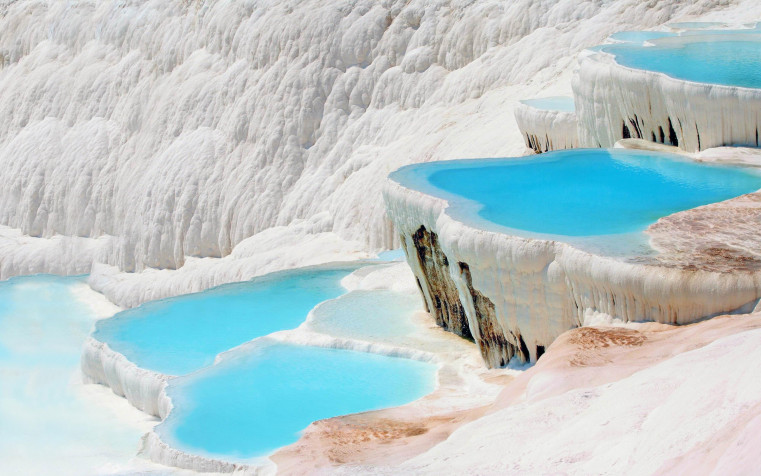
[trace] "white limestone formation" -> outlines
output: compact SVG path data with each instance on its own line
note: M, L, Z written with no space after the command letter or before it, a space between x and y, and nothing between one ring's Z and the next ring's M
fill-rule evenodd
M450 158L518 154L523 148L511 112L516 99L535 96L549 86L567 90L575 54L618 30L654 27L673 19L719 12L728 19L746 17L761 9L753 0L730 6L707 0L691 2L664 1L648 6L637 0L603 2L536 0L457 2L413 0L270 1L266 0L199 2L148 0L142 2L22 0L0 4L0 182L0 223L35 239L111 237L98 253L80 256L125 271L180 268L191 258L228 257L239 243L267 229L324 214L326 231L371 251L395 245L396 236L383 212L380 177L406 163ZM172 288L173 293L199 289L206 282L201 273ZM47 253L36 270L62 270ZM2 262L16 251L2 248ZM19 263L12 268L21 272L29 268Z
M192 454L174 448L162 440L160 436L154 431L150 431L143 436L141 443L140 455L151 461L166 466L194 471L199 473L232 474L240 476L267 476L276 474L276 467L271 461L264 459L258 464L233 463L219 459Z
M579 142L582 147L612 147L619 139L638 138L675 146L689 152L724 146L760 146L759 131L761 124L761 89L699 83L674 78L662 73L630 68L618 64L613 55L602 51L589 51L579 56L579 70L573 81L573 88L579 124ZM661 44L684 41L677 37L656 40Z
M164 419L171 409L171 403L164 393L164 388L172 376L166 375L139 367L128 359L122 354L113 350L106 344L89 336L83 347L81 362L81 369L85 383L101 384L110 388L115 394L125 398L128 402L141 411L160 418Z
M524 138L527 147L538 153L578 147L578 124L575 112L545 109L539 108L525 102L521 102L515 107L514 111L516 122Z
M69 237L58 235L48 238L41 238L25 235L19 230L0 226L0 280L16 276L37 274L80 275L89 273L92 267L92 263L102 256L104 250L110 247L112 237L104 235L97 238Z
M429 311L442 326L476 341L487 364L493 367L504 366L515 354L525 361L535 361L559 334L582 324L590 314L604 314L623 321L652 321L671 324L685 324L705 317L741 309L749 312L761 297L761 272L757 262L748 262L749 268L740 271L715 268L716 255L709 252L701 262L693 253L686 262L684 256L664 254L627 260L591 254L562 242L519 237L472 227L453 218L447 214L447 201L405 187L389 178L384 193L389 215L398 229L411 267L419 283ZM661 243L674 242L661 236Z

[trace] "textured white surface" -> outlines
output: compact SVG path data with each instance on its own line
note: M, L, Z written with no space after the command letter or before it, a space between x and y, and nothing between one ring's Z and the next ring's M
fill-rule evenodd
M580 55L578 75L574 78L573 85L579 124L579 142L584 147L610 147L624 137L624 125L632 137L673 145L690 152L731 145L755 147L759 145L759 130L761 126L761 90L755 89L698 83L672 78L662 73L633 69L619 65L609 53L591 52ZM678 37L661 41L682 41Z
M143 302L201 290L231 282L244 281L263 274L284 269L316 265L331 262L356 260L370 257L359 242L346 242L334 233L324 231L326 214L322 213L307 220L297 220L288 226L269 228L241 242L230 255L220 258L188 258L182 268L176 270L168 269L159 270L150 268L138 273L121 272L117 267L95 263L89 278L89 284L95 289L103 293L114 302L125 307L132 307Z
M583 324L589 313L602 313L625 322L645 320L671 324L684 324L709 316L732 311L746 306L750 312L761 295L761 273L744 271L720 273L685 267L636 264L618 259L591 254L561 242L524 238L471 227L447 215L447 201L402 186L389 179L384 192L389 215L404 238L409 264L417 278L425 282L425 273L421 270L412 236L422 226L438 235L438 242L449 263L449 271L465 310L471 331L478 342L481 338L471 295L457 262L464 262L469 266L473 287L494 303L497 323L493 326L513 345L519 348L518 335L526 343L532 362L537 358L537 346L548 347L560 333ZM436 299L423 286L425 297L431 308ZM498 367L499 359L486 363Z
M167 381L173 377L139 367L130 361L122 354L111 349L108 345L89 336L83 347L81 362L82 375L85 383L106 385L117 395L123 397L136 408L146 413L163 419L171 409L171 404L164 393Z
M559 375L536 375L529 384L525 400L456 430L446 442L395 470L419 474L543 474L548 472L567 474L755 474L760 463L757 436L752 436L759 426L759 402L761 398L761 375L755 359L761 358L761 330L753 330L722 338L704 347L677 355L660 363L608 384L589 387L582 386L548 398L531 395L530 386L540 390L563 378ZM540 445L532 435L543 435Z
M160 438L157 433L152 431L145 434L142 439L140 454L148 460L174 468L184 468L194 472L190 474L204 473L225 474L232 473L239 476L272 475L276 473L275 465L270 462L263 465L251 465L232 463L221 460L187 453L171 447Z
M93 262L111 244L111 237L104 235L97 238L69 237L56 235L48 239L44 238L37 238L22 234L20 230L6 227L0 225L0 279L6 279L15 276L48 273L48 274L71 275L86 274L90 272Z
M386 173L408 163L453 158L516 155L525 149L512 114L518 99L568 90L576 54L618 30L645 28L715 12L703 18L744 22L761 13L757 0L687 0L590 2L584 0L444 1L255 1L181 2L177 0L46 2L20 0L0 3L0 222L4 227L0 244L0 277L41 272L84 274L97 261L90 283L124 306L242 279L281 268L335 260L337 255L361 257L363 252L391 246L397 238L385 216L380 192ZM474 451L459 460L472 465Z
M245 1L189 2L149 0L138 2L38 2L23 0L0 5L0 182L0 223L32 236L112 237L94 259L125 271L181 267L188 257L225 257L243 240L269 228L324 213L326 231L371 250L392 246L396 238L385 215L381 198L382 176L405 163L451 158L513 155L524 150L511 112L518 99L537 95L549 88L568 90L575 54L618 30L651 27L673 20L729 9L723 16L746 18L759 7L752 2L734 3L662 1L651 5L635 0L595 3L579 0L536 0L457 2L445 1ZM199 273L171 292L194 290L204 285ZM42 262L36 269L60 270L56 257L35 254ZM119 302L145 300L150 292L141 290ZM5 275L30 269L19 263Z
M516 122L524 138L527 147L532 149L536 152L544 152L578 147L578 121L575 113L571 112L539 109L523 103L516 104L514 111Z

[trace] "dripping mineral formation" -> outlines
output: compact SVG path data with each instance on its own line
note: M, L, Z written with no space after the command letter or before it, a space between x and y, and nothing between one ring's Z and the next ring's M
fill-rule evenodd
M477 216L474 205L427 182L443 170L484 171L504 163L534 168L536 161L505 160L457 161L408 166L392 174L384 189L388 212L400 234L400 238L430 313L443 328L476 341L488 366L503 367L516 355L521 361L535 361L560 334L600 316L623 321L653 321L668 324L684 324L710 316L737 310L751 310L761 296L761 256L753 250L758 241L749 230L759 215L757 192L714 204L670 214L651 224L645 232L620 233L595 237L557 236L504 229ZM592 167L609 154L627 170L637 161L644 166L658 160L675 160L673 173L684 179L683 157L619 151L580 151L545 154L549 163L573 168L585 156L594 156ZM736 195L759 187L761 177L749 171ZM695 234L695 225L707 230L715 229L725 233L720 239L716 232ZM666 162L643 173L668 173ZM588 197L595 193L594 186L573 192ZM648 238L659 248L657 253L647 245ZM697 171L706 166L684 163ZM687 192L677 191L678 201ZM544 208L553 206L549 196ZM700 172L716 174L719 169ZM557 183L563 190L570 184Z

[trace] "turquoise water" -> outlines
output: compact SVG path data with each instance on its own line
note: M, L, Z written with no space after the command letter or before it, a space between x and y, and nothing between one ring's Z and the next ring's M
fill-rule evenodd
M405 404L434 390L436 366L428 363L350 351L261 342L247 352L190 375L172 380L167 389L174 406L169 416L156 430L163 439L171 444L190 452L241 460L264 456L278 448L296 442L301 431L314 421L330 417Z
M532 99L522 100L522 103L534 108L542 110L570 112L575 112L575 107L574 100L572 97L559 96L555 97L537 98Z
M655 41L655 46L646 47L635 45L614 45L606 46L603 51L613 54L619 64L632 68L660 72L672 77L695 82L752 88L761 88L761 35L749 33L745 31L734 32L728 31L718 31L710 34L688 35L666 41Z
M0 282L0 474L57 474L87 475L102 474L107 467L116 472L119 468L127 468L143 430L120 420L111 409L93 402L98 390L83 385L79 369L82 344L97 317L90 306L78 299L76 294L86 286L82 277L30 276Z
M400 248L392 250L389 250L378 253L378 260L383 261L405 261L406 257L404 250Z
M315 310L309 324L310 330L339 337L351 338L369 341L398 341L416 333L419 329L414 322L413 313L422 310L423 303L419 294L403 293L388 290L356 290L335 299L321 304Z
M310 310L320 302L337 297L345 291L339 281L360 265L353 264L324 268L309 268L272 274L246 282L226 285L199 293L151 302L121 313L110 319L98 322L93 336L124 355L131 361L140 367L171 375L182 375L213 363L216 355L255 338L277 331L298 327L306 318Z
M35 276L31 277L15 278L0 283L0 358L9 359L17 359L32 363L36 361L44 362L50 359L64 358L69 360L61 363L78 363L79 352L72 356L65 352L72 346L79 346L85 338L93 320L92 313L86 305L75 299L72 293L72 286L84 283L84 278L65 278L53 276Z
M747 169L701 164L685 160L675 155L636 151L593 149L580 149L542 154L541 158L519 159L487 159L419 164L405 167L391 174L391 178L403 185L449 200L451 214L459 219L480 226L493 226L555 236L586 236L621 234L641 231L661 217L680 211L738 196L761 188L761 175Z

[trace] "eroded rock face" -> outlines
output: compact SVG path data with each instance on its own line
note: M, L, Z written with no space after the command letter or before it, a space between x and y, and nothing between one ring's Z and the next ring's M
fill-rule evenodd
M473 287L469 264L459 262L459 269L470 293L475 311L474 319L477 327L473 332L484 360L491 367L504 367L516 353L520 353L522 360L529 360L528 353L523 353L521 348L508 342L504 332L497 322L496 317L495 305L491 300Z
M427 292L423 292L428 312L434 316L437 324L445 329L472 341L473 338L463 306L459 298L458 290L450 274L448 257L441 251L436 233L429 231L422 225L413 235L412 238L421 269L424 276L424 282L418 281L418 285Z
M490 367L505 367L515 354L523 361L531 360L528 348L520 335L504 330L497 320L494 302L474 287L469 264L463 262L451 263L439 244L437 233L428 230L425 226L420 226L412 236L415 256L419 263L422 276L417 281L425 300L427 311L434 316L437 324L447 330L477 343L485 363ZM472 302L463 303L464 298ZM460 283L460 290L456 281Z

